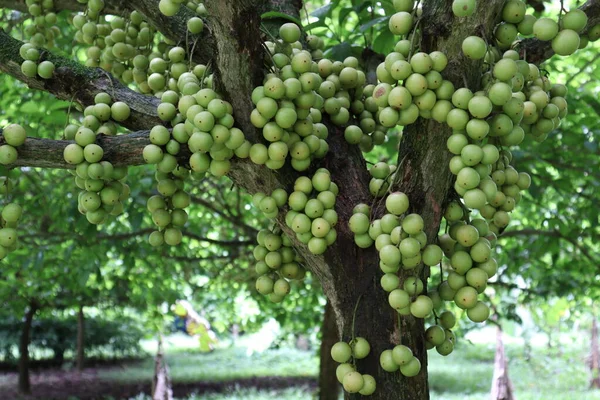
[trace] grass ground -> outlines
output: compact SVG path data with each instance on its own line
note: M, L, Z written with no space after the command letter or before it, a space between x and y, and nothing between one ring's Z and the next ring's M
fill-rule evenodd
M198 353L196 340L183 336L168 337L165 347L170 371L175 388L187 386L196 390L199 386L193 383L226 381L227 392L217 394L202 393L177 400L297 400L313 398L311 386L301 387L297 385L314 385L318 370L318 358L312 353L288 348L261 352L253 351L260 336L248 337L233 347L218 349L209 354ZM542 341L539 346L531 348L528 354L520 341L507 336L506 345L510 373L518 400L600 400L600 391L587 391L590 375L585 364L587 349L586 338L580 335L566 339L559 347L548 350ZM431 400L481 400L488 399L493 371L494 345L494 330L480 333L471 343L463 339L454 353L447 357L442 357L430 351L429 367ZM152 358L118 367L92 369L85 384L96 384L97 393L105 393L102 388L130 386L138 389L128 393L140 393L151 382L154 365ZM281 377L280 383L274 386L273 379L253 380L263 382L258 386L247 383L249 377ZM0 374L0 391L17 384L14 373L8 381ZM155 351L156 343L149 342L144 345L149 354ZM255 388L288 387L293 385L298 387L276 390ZM150 400L148 396L140 395L130 400ZM108 396L102 400L113 400Z
M585 364L586 349L582 343L567 342L560 347L561 351L544 347L534 347L527 358L524 346L507 338L506 350L510 361L509 369L518 400L600 400L600 391L587 391L590 376ZM210 354L199 354L177 344L171 343L168 359L171 374L174 382L191 382L201 380L231 380L256 376L316 376L318 371L318 361L314 354L291 349L270 350L262 353L248 354L243 346L217 350ZM482 400L488 398L493 371L494 343L487 339L487 343L469 343L465 341L448 357L442 357L431 351L429 369L432 400ZM272 400L311 399L310 391L296 388L283 391L258 391L254 389L240 389L221 394L193 396L187 400ZM100 373L103 378L115 381L150 380L153 368L152 360L129 366L124 370L111 370Z

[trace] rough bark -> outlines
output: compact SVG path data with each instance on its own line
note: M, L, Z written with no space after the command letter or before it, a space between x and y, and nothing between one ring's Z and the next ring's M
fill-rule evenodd
M85 366L85 340L84 307L80 306L78 311L77 328L76 366L79 371L83 371Z
M320 363L319 376L319 400L339 400L340 385L336 378L336 369L337 365L332 359L330 354L332 346L339 340L339 336L336 324L334 310L328 301L325 308L321 330Z
M591 378L590 387L596 389L600 389L600 352L598 336L598 326L597 319L594 315L592 322L591 337L591 342L590 367L592 376Z
M76 0L54 0L54 9L57 13L63 10L84 11L88 5L80 3ZM29 11L25 0L0 0L0 8L10 9L25 13ZM107 14L120 15L124 13L127 9L125 6L124 2L114 1L106 1L103 12Z
M31 393L31 388L29 372L29 345L31 337L31 329L34 316L38 309L38 307L35 302L31 302L26 312L19 343L19 352L20 356L18 366L18 370L19 374L18 379L18 389L20 393L27 394Z
M163 123L158 117L157 110L160 100L152 96L145 96L135 92L126 87L108 73L100 68L90 68L68 59L46 51L42 52L40 60L48 60L53 62L55 66L54 78L46 80L39 77L31 78L26 77L21 71L20 66L23 61L19 53L22 42L13 38L2 30L0 30L0 70L27 84L30 88L46 91L63 100L75 102L83 107L94 103L94 96L100 92L106 92L116 101L123 101L131 107L131 116L120 124L127 128L135 130L151 129L152 127Z
M132 166L145 164L142 154L143 148L150 143L149 136L149 131L141 131L129 134L114 136L98 135L97 142L104 150L104 160L109 161L115 166ZM64 148L69 144L76 142L67 140L60 140L42 139L29 137L23 145L18 148L19 158L12 166L26 166L48 168L54 168L71 169L75 167L65 162L63 155ZM189 153L185 149L179 156L181 161L186 163L189 158ZM5 144L4 138L0 134L0 143Z
M503 341L503 332L499 324L497 328L496 347L494 369L491 392L491 400L516 400L514 393L514 389L508 373L508 361L506 357Z

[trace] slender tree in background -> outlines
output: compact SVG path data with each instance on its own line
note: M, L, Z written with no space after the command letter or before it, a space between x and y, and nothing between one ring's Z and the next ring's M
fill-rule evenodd
M146 203L154 226L148 237L150 246L178 253L187 224L193 225L194 215L188 215L191 187L202 185L205 175L224 176L253 195L252 203L274 223L257 234L256 290L278 303L310 272L320 283L334 311L342 340L331 348L332 359L341 363L335 373L350 400L369 394L376 399L428 399L427 349L449 356L454 347L455 314L443 308L443 301L454 302L473 322L485 322L490 312L481 294L497 271L493 248L531 183L530 175L513 167L515 146L530 147L548 138L567 114L566 87L539 65L554 54L569 56L600 37L600 2L589 0L579 9L561 10L550 19L530 16L522 0L388 1L332 1L315 11L306 31L325 25L326 18L356 15L370 19L357 30L364 33L365 47L381 48L383 63L370 50L352 55L349 44L324 52L324 40L299 28L301 3L295 0L117 1L0 0L1 7L26 13L21 37L14 25L24 19L16 14L0 33L0 70L34 89L46 91L84 111L80 119L64 129L61 140L27 137L26 117L4 127L0 163L9 167L67 168L72 173L79 211L90 224L128 228L127 200L145 197L127 177L129 166L155 164L156 193ZM9 263L17 244L22 210L16 198L1 211L0 251ZM403 132L392 163L379 162L368 168L363 155L390 141L400 126ZM16 183L7 175L1 190L10 196ZM63 31L56 26L61 17L73 24Z

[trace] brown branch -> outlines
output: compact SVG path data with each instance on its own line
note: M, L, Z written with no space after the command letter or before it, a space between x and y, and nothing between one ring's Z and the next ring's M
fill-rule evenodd
M155 97L139 94L126 87L108 73L100 68L92 68L83 66L75 61L43 51L41 59L52 61L55 66L54 76L50 79L43 79L38 76L31 78L25 76L21 71L21 64L23 60L19 54L19 50L23 43L0 30L0 70L27 84L31 88L46 91L63 100L74 101L84 107L94 103L94 97L97 93L105 92L111 95L114 101L123 101L131 107L131 114L129 118L119 124L133 130L151 129L154 125L164 124L158 117L156 110L161 101Z
M242 229L250 236L254 236L258 233L257 229L247 224L242 220L240 216L236 216L230 215L224 211L218 208L211 202L201 197L193 196L191 199L191 203L200 205L218 215L222 218L228 221L234 225Z
M66 146L75 141L32 138L28 138L24 144L18 148L19 159L10 167L25 166L47 168L68 169L72 169L76 166L67 163L64 159L63 152ZM133 166L145 164L142 156L142 152L145 146L150 144L149 135L149 131L140 131L129 134L114 136L98 135L96 143L100 145L104 151L104 155L103 160L111 162L115 166ZM189 150L183 146L182 151L179 155L180 162L185 165L189 156ZM0 144L5 144L4 137L0 135Z
M591 254L588 249L583 246L577 239L564 235L558 230L548 230L550 231L531 229L522 229L520 230L516 230L504 231L499 237L499 239L511 237L522 236L541 236L552 237L565 240L572 244L575 247L590 261L594 263L599 263Z
M538 65L550 58L555 54L552 48L551 41L543 41L533 38L523 40L520 44L520 55L525 55L528 62ZM587 30L600 23L600 0L589 0L579 8L585 12L589 19L587 27L583 32L583 34L587 34Z
M225 247L229 247L248 246L257 244L255 240L221 240L206 238L188 231L182 231L183 236L199 241L214 244Z
M576 77L585 72L586 72L587 68L593 65L597 62L596 61L600 59L600 53L595 56L583 65L578 72L574 74L565 82L565 86L569 87Z
M207 27L200 35L192 35L187 32L187 21L196 14L185 6L181 6L179 11L174 17L168 17L161 13L158 8L158 0L130 0L126 1L114 0L106 0L102 14L127 16L133 9L144 15L147 22L169 39L181 45L186 45L186 37L189 37L190 51L194 42L198 42L194 48L193 60L198 63L208 63L213 57L215 53L214 40ZM55 10L85 11L87 5L74 0L54 0ZM0 0L0 7L15 10L26 13L27 7L24 0Z
M85 11L87 5L74 0L54 0L54 10L57 12L64 10L79 11ZM105 6L102 12L105 14L118 15L123 15L127 10L126 6L128 2L123 2L111 0L109 1L105 1ZM29 11L25 0L0 0L0 8L11 9L25 13Z
M149 234L155 230L154 228L146 228L137 231L115 234L102 234L95 236L91 239L87 236L72 232L58 232L38 233L21 235L19 239L27 241L27 239L57 239L61 242L67 240L75 240L84 243L97 242L97 240L102 240L119 241ZM255 244L255 240L222 240L207 238L189 231L182 231L183 236L200 242L204 242L218 245L224 247L228 247L247 246Z

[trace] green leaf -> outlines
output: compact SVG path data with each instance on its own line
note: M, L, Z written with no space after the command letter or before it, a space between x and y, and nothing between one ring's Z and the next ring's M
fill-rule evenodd
M325 5L315 10L311 15L312 16L319 19L323 19L330 14L334 6L335 1Z
M374 39L373 44L373 50L379 53L383 54L387 54L391 52L395 46L396 40L394 36L389 30L385 29Z
M304 29L305 31L309 31L312 29L320 27L326 28L327 26L327 25L323 20L319 20L305 26Z
M372 20L360 26L359 29L362 32L364 32L376 25L385 21L389 20L389 17L380 17ZM385 33L388 30L384 30Z
M299 26L302 26L302 22L297 18L293 16L280 12L274 11L270 11L261 15L261 19L282 19L287 20L293 22Z
M327 56L335 60L339 60L340 61L345 59L353 54L352 50L352 46L347 41L342 43L334 46L327 51Z

